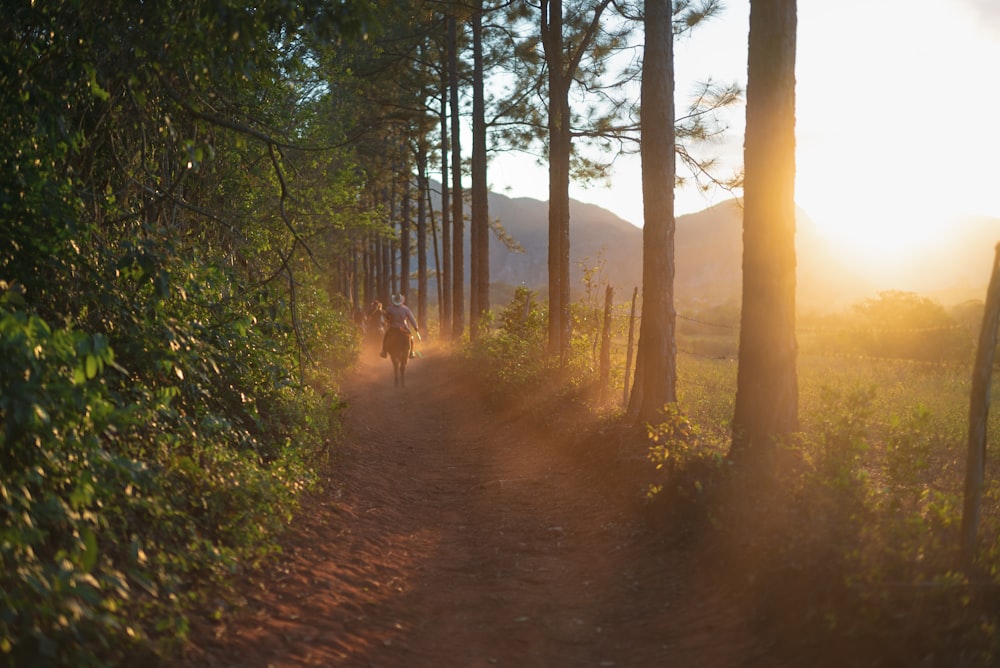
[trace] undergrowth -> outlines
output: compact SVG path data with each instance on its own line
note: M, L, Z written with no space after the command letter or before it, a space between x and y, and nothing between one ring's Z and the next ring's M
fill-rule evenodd
M688 354L678 358L679 403L665 406L661 420L647 426L649 465L658 472L647 491L657 530L704 535L731 585L748 596L761 628L782 629L775 655L816 665L863 665L992 666L1000 662L1000 634L997 611L1000 588L1000 484L989 478L983 501L978 562L972 574L956 569L964 474L969 371L964 363L926 361L967 356L965 349L936 356L934 347L923 347L917 361L810 354L799 358L801 432L778 448L772 460L752 469L728 457L736 371L735 358ZM494 332L470 348L498 396L521 397L538 393L540 383L550 400L593 382L593 367L586 352L575 354L574 373L557 377L545 355L545 315L523 289L500 314ZM989 423L990 461L996 461L1000 422L995 412ZM884 294L876 304L894 303L903 297Z
M699 422L719 409L694 401L692 414L684 415L678 406L666 406L662 423L650 425L650 460L665 473L654 491L660 510L707 527L736 587L748 591L763 625L787 629L781 650L790 656L821 646L826 653L821 665L939 665L992 666L1000 659L996 609L998 522L997 482L990 482L984 503L980 559L974 576L957 569L958 530L961 523L965 444L960 417L964 382L945 382L939 369L922 371L932 376L918 381L919 371L896 365L897 382L891 382L888 367L878 374L881 383L870 383L873 372L832 374L826 369L808 369L802 375L802 430L792 442L784 443L764 470L749 469L727 458L720 428L702 429ZM1000 431L994 419L989 430L994 440ZM700 387L694 394L710 404Z
M273 321L266 326L253 322L254 304L222 298L228 288L222 276L192 275L165 293L139 275L133 287L116 292L117 299L134 299L142 318L116 323L112 336L93 334L71 324L51 322L32 312L30 299L9 285L0 294L0 455L4 473L0 493L0 665L111 666L130 656L169 656L188 633L188 615L208 589L271 553L301 494L316 483L316 473L335 430L337 396L316 379L306 385L293 375L295 358L286 330ZM197 312L209 306L230 311L212 313L215 327L205 327ZM343 339L331 344L349 350L354 343ZM189 299L177 298L183 284Z

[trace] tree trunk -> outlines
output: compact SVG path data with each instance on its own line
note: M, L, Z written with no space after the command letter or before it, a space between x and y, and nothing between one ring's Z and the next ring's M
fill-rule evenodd
M998 341L998 327L1000 323L1000 243L996 248L993 268L988 289L973 373L970 398L966 475L960 536L960 567L968 571L975 561L980 506L984 485L988 421L993 363Z
M400 283L399 292L409 298L410 294L411 229L411 214L410 197L411 183L408 165L404 163L400 197L401 202L400 225Z
M432 245L434 257L434 272L437 297L439 322L444 322L444 308L445 300L443 296L443 281L441 268L443 263L439 251L437 225L434 213L433 200L429 183L428 184L426 195L428 202L428 209L429 213ZM441 334L443 337L445 331L442 325Z
M373 301L378 299L377 277L376 264L374 261L374 251L373 244L370 233L366 233L363 242L363 254L362 258L365 277L364 284L364 295L365 309Z
M599 365L600 404L604 405L608 399L610 372L611 321L614 289L609 284L606 289L600 350Z
M472 189L470 240L471 267L470 272L470 337L474 340L478 338L481 314L489 309L489 245L487 159L487 139L486 135L482 32L482 1L478 0L476 13L473 18L473 51L474 61L473 84Z
M399 286L397 253L400 235L396 230L398 224L397 207L397 187L395 170L391 183L385 194L387 207L389 214L389 226L396 233L388 239L386 243L388 250L386 258L388 264L389 282L389 293L398 292Z
M352 244L350 261L351 281L350 286L351 292L350 297L353 309L364 308L361 301L360 283L362 276L362 269L359 260L359 251L357 247L357 241L352 239L351 244Z
M391 285L389 268L390 264L390 252L388 240L379 237L376 241L377 245L379 278L378 279L378 299L384 303L386 303L392 289Z
M548 130L549 134L548 292L549 298L548 330L550 354L567 355L569 346L569 172L571 151L570 116L568 97L568 85L570 78L565 74L562 5L562 0L549 0L542 3L542 38L548 64L549 102Z
M731 455L743 456L761 465L769 458L777 442L792 435L798 429L798 390L796 370L795 307L796 272L794 184L795 180L795 98L796 0L751 0L745 148L743 292L737 386Z
M572 39L572 52L566 53L565 46L562 0L542 0L540 7L540 32L548 73L549 95L548 123L549 141L549 226L548 230L549 328L549 353L559 355L565 364L570 352L571 332L570 304L570 230L569 197L570 164L572 153L572 132L569 99L569 89L579 69L581 59L601 29L601 16L612 0L599 0L594 7L591 23Z
M624 373L623 393L622 406L627 408L629 405L630 385L634 343L634 327L636 315L636 306L638 291L637 286L633 291L629 317L628 332L626 352L626 359Z
M450 340L451 333L452 311L451 269L452 265L450 214L449 163L450 145L448 127L448 68L442 68L441 97L441 253L441 263L438 267L438 278L440 282L441 306L440 336L443 341ZM452 19L448 22L450 31Z
M643 315L640 327L638 359L643 363L643 389L637 417L639 423L655 422L666 403L676 403L676 317L673 300L675 219L674 214L675 152L674 111L674 81L671 0L647 0L645 4L645 39L641 93L641 113L642 129L641 152L644 217L643 240Z
M417 159L417 264L417 287L418 291L417 308L417 318L419 326L422 331L427 332L428 310L428 305L427 220L427 201L426 194L428 190L427 165L427 149L422 140L418 146Z
M452 252L452 323L451 340L460 341L464 332L464 219L460 130L457 31L457 20L452 16L448 23L449 60L448 64L451 114L452 184L452 225L453 229Z

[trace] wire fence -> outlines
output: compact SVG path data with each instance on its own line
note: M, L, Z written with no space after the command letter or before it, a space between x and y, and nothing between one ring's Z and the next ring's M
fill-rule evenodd
M852 323L838 326L832 323L810 324L796 326L796 334L807 339L807 345L800 343L799 357L836 359L846 361L877 364L909 365L922 368L971 369L976 334L969 325L960 323L915 327L889 327ZM676 354L707 361L734 362L738 360L739 323L719 321L678 312L674 315L678 324ZM927 347L923 356L876 355L849 349L866 345L892 347L894 337L930 337L950 334L958 335L943 341L928 340L923 342ZM623 309L628 304L618 304L612 316L613 328L617 335L612 342L612 351L619 357L624 356L628 345L624 340L632 315ZM637 342L641 323L641 314L636 314L632 324ZM677 381L693 385L700 384L690 378L679 377ZM693 345L699 342L706 345L700 349ZM595 333L601 328L594 326Z

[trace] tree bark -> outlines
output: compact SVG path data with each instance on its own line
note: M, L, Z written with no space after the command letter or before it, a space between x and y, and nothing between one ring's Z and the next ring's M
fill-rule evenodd
M988 420L994 357L998 342L998 328L1000 324L1000 243L996 248L993 268L989 285L973 372L970 399L966 475L963 504L963 513L960 534L960 567L968 571L974 563L976 552L980 505L984 486Z
M798 428L798 389L796 369L795 306L796 273L794 184L795 180L795 106L796 0L751 0L745 148L743 290L737 386L731 454L762 464L772 455L776 443L791 436Z
M417 158L417 269L417 287L418 291L417 308L417 318L419 326L422 331L427 332L428 310L428 293L427 222L427 201L426 194L428 190L427 165L427 148L422 140L418 145Z
M638 357L644 367L641 375L637 370L636 379L642 378L643 389L636 419L643 424L656 421L665 404L676 402L676 317L673 298L675 217L674 212L675 159L673 38L670 0L647 0L645 4L645 38L641 92L641 117L642 127L641 154L644 215L643 240L643 315L640 327Z
M579 68L581 59L594 40L600 28L601 16L612 0L599 0L594 7L590 24L574 38L572 52L566 53L565 46L562 0L542 0L540 6L540 31L548 73L549 97L548 121L549 143L549 191L548 264L549 296L548 345L550 354L559 354L565 364L570 352L571 332L570 304L570 229L569 196L570 164L572 153L572 132L569 99L569 89Z
M450 215L449 162L450 144L448 126L448 68L442 68L441 95L441 249L441 263L438 267L438 278L440 282L441 304L440 335L442 340L447 341L451 337L452 309L451 270L452 264ZM449 29L453 20L449 18Z
M452 188L452 298L452 321L451 340L460 341L464 331L464 223L460 128L457 29L457 21L453 15L448 21L450 106L451 112Z
M397 226L401 229L397 214L397 172L394 168L390 185L386 191L387 207L389 218L389 226L395 233L386 241L387 251L386 259L388 267L390 293L397 292L399 284L398 269L399 265L397 258L400 234L397 230Z
M599 364L600 404L604 405L608 400L610 369L611 325L614 288L609 284L606 289L600 349Z
M409 299L410 294L411 258L411 208L410 204L411 190L411 183L409 165L404 162L401 176L402 180L400 192L400 268L399 291Z
M637 286L633 291L629 317L625 367L624 374L623 393L622 406L626 408L629 406L631 373L633 356L634 342L634 327L636 315L636 306L638 291Z
M439 322L444 322L444 307L445 301L443 297L443 285L442 272L441 268L443 264L440 254L438 241L437 224L434 212L433 199L429 183L428 182L426 196L430 222L431 237L434 259L434 271L438 309L438 314ZM440 331L442 336L445 334L443 326Z
M568 97L568 77L565 73L562 0L542 1L542 40L548 63L549 105L548 127L549 135L548 293L549 299L548 329L550 354L564 355L568 352L569 340L568 302L569 284L569 170L571 149L570 116Z
M487 176L487 133L485 114L484 72L482 34L482 0L478 0L476 13L473 18L473 58L474 62L473 79L472 198L471 214L470 243L471 266L470 273L471 292L470 297L470 337L474 340L478 338L481 314L490 309L489 290L490 275L489 260L488 189Z

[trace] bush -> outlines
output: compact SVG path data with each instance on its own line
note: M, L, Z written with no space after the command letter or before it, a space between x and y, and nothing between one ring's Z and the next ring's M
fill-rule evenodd
M7 665L34 665L41 661L55 665L100 665L94 654L122 652L140 631L128 614L139 589L150 582L136 534L120 534L121 518L146 519L156 508L157 483L150 469L141 462L119 454L109 447L109 438L128 423L128 409L114 405L99 376L114 359L105 339L68 328L54 329L38 317L11 308L9 291L0 315L0 419L5 427L0 439L5 476L0 485L0 562L0 654Z
M547 337L547 328L546 312L535 300L533 292L523 287L518 287L511 302L499 312L496 328L481 327L482 334L477 341L470 345L467 353L492 381L488 385L493 398L500 399L517 395L518 391L537 382L550 368L546 353Z
M112 337L84 332L69 325L55 327L33 313L21 292L7 289L0 304L0 446L5 479L0 485L0 560L0 662L10 665L107 665L143 647L165 650L187 632L186 614L205 588L273 551L276 538L290 517L300 494L314 483L317 459L325 453L336 416L336 394L321 395L295 379L294 341L280 319L255 320L252 296L242 302L224 297L231 283L218 272L189 267L188 280L166 280L167 292L138 273L121 272L123 280L139 281L131 288L105 292L116 308L87 307L84 317L104 321L118 313L139 315L115 321Z

